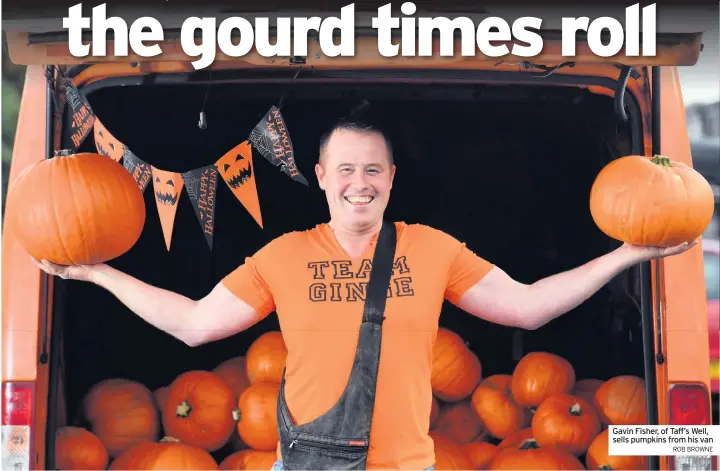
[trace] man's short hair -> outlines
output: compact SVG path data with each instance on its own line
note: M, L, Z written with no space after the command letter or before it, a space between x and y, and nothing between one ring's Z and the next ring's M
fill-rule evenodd
M375 133L381 135L385 142L387 148L390 166L394 165L393 150L391 141L383 130L377 125L370 122L356 119L341 119L331 126L321 137L319 147L319 161L322 163L324 152L331 136L337 131L344 130L365 133Z

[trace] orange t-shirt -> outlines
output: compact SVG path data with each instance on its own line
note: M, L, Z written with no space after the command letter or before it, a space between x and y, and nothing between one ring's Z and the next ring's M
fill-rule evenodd
M311 230L288 233L270 242L222 281L233 293L253 307L263 317L276 310L288 353L286 364L286 399L295 423L301 424L315 419L333 406L346 386L355 354L364 303L364 292L370 272L377 234L364 256L353 260L345 252L328 224L320 224ZM444 299L457 304L463 293L487 274L494 265L476 255L451 236L426 225L395 223L397 230L396 261L387 298L374 413L371 430L368 469L424 469L434 464L434 445L428 434L431 408L431 364L439 317Z

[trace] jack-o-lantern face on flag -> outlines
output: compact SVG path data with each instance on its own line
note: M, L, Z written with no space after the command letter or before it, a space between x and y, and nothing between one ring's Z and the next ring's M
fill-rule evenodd
M181 174L157 169L152 166L152 177L154 193L163 232L166 244L167 250L170 250L171 241L175 217L180 196L183 186L183 180Z
M263 226L262 219L258 197L252 157L252 149L248 141L244 141L232 149L219 159L215 164L221 176L233 193L255 220L262 229Z
M122 159L125 149L125 145L114 137L101 122L99 119L96 119L94 125L94 139L97 151L102 155L109 157L118 163Z

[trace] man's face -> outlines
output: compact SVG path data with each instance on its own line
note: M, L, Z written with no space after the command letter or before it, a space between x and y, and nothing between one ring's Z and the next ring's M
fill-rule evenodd
M396 167L390 164L387 145L380 133L361 132L349 130L338 130L332 134L325 148L322 161L316 165L316 173L321 188L325 191L332 220L351 231L361 231L369 229L380 222L388 202Z

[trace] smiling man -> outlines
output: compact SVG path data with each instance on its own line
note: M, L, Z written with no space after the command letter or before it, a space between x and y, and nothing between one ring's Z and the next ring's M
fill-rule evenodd
M114 294L121 302L148 322L192 346L235 335L275 311L288 349L286 369L278 403L279 459L274 469L426 469L434 466L434 446L428 433L431 408L431 374L432 354L442 303L446 299L473 315L495 323L533 330L581 304L621 271L640 262L685 251L695 243L669 248L640 247L625 245L582 266L529 284L518 283L490 262L479 257L450 235L421 224L384 223L383 216L390 197L395 171L391 145L380 131L359 123L339 123L322 138L316 176L327 197L330 220L311 229L289 233L270 242L220 282L209 295L198 301L149 285L105 265L61 267L44 262L38 264L49 273L63 277L93 282ZM376 250L392 256L389 285L368 286ZM378 292L386 295L384 310L364 304Z

